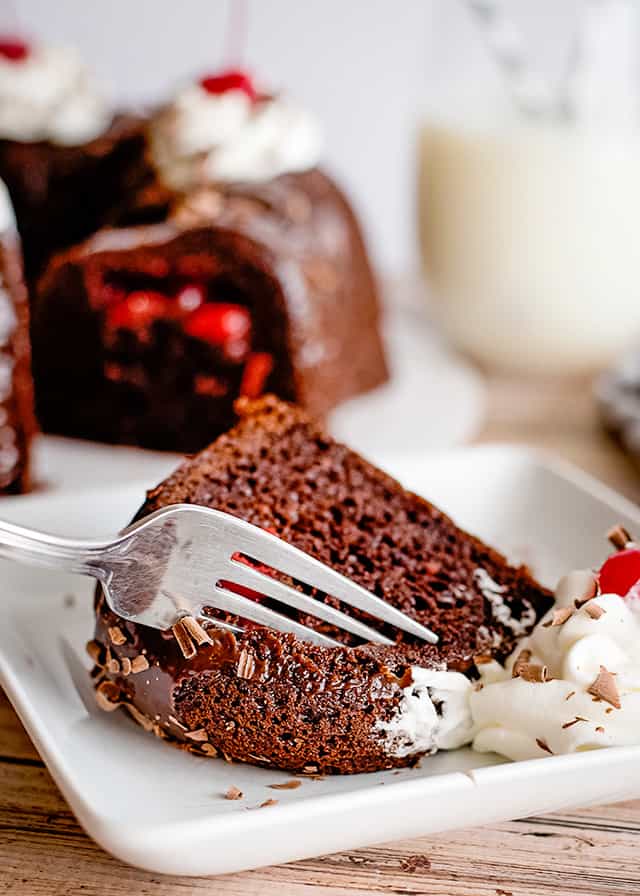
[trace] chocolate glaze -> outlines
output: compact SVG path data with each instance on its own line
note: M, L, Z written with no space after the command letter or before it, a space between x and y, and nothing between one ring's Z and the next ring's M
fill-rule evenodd
M172 636L118 620L98 595L96 639L118 658L145 655L151 671L123 675L116 669L105 674L121 688L121 699L161 725L158 731L202 751L202 742L190 740L188 731L206 738L205 744L228 757L297 771L356 772L409 764L418 757L389 756L375 726L393 715L409 682L411 664L470 672L474 655L488 653L502 658L514 647L514 632L496 619L477 582L476 569L481 568L505 589L504 600L515 619L532 607L536 618L550 606L552 596L533 581L526 569L510 567L501 555L458 528L444 514L329 437L301 411L271 398L240 404L240 424L150 492L138 518L168 503L192 502L223 509L280 535L433 628L441 638L437 647L416 642L398 632L394 646L373 645L349 646L351 637L307 618L302 620L342 640L344 647L325 648L298 641L294 636L255 627L238 636L207 626L214 644L201 647L193 658L186 660ZM107 629L117 624L127 636L123 645L110 644Z
M61 146L48 141L24 142L0 138L0 176L7 184L14 206L25 253L25 267L30 286L41 271L52 252L65 248L85 238L105 223L115 204L121 200L122 194L142 176L145 141L142 121L132 116L118 115L106 132L88 143L75 146Z

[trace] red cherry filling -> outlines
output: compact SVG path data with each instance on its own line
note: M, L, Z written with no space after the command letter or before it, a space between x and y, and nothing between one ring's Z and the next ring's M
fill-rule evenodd
M607 559L600 570L599 577L600 588L603 593L611 593L625 596L640 579L640 548L628 548L618 552Z
M24 61L29 55L30 49L27 43L16 38L8 36L0 36L0 56L9 61L16 62Z
M203 304L192 312L184 321L184 330L188 335L201 340L224 348L235 343L242 343L244 347L243 355L248 350L251 325L250 315L247 309L238 305L227 303Z
M107 307L106 315L107 325L113 329L125 329L137 331L147 329L155 320L171 315L171 304L169 299L161 293L143 290L133 292L117 303Z
M229 70L216 75L204 76L199 82L201 87L207 92L214 95L220 95L232 90L239 90L244 92L252 102L256 100L257 94L251 79L248 75L240 70Z
M240 387L239 394L252 399L257 398L264 392L266 381L273 367L273 359L271 355L267 353L253 353L249 358L246 365Z

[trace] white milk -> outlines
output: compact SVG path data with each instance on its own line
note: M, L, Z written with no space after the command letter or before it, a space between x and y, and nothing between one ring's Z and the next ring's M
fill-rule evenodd
M422 252L434 309L452 340L471 355L491 366L536 372L576 372L599 368L640 337L640 137L633 134L606 136L553 125L522 126L495 130L427 125L421 135L420 216Z

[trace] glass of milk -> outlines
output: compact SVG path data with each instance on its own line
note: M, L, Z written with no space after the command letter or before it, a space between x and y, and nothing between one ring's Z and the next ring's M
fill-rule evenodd
M477 115L432 115L423 123L419 149L419 223L421 250L432 310L455 345L482 363L495 368L535 373L580 373L600 368L640 338L640 73L629 65L624 66L625 90L600 75L592 58L574 78L571 114L515 114L478 122ZM597 39L601 41L602 23L591 23L591 30L598 24Z

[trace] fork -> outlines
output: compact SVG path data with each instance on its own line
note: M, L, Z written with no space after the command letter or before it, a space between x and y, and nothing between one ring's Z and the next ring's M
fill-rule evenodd
M203 618L223 628L241 632L243 626L209 617L204 608L213 608L266 627L292 633L301 639L327 646L339 646L336 640L237 592L245 588L373 643L392 644L390 639L365 623L292 587L249 564L254 563L331 596L371 617L435 645L438 639L432 631L331 568L274 535L225 512L190 504L177 504L157 510L110 539L81 540L51 535L0 521L0 557L23 563L90 576L99 581L108 605L120 617L157 629L168 629L186 616Z

